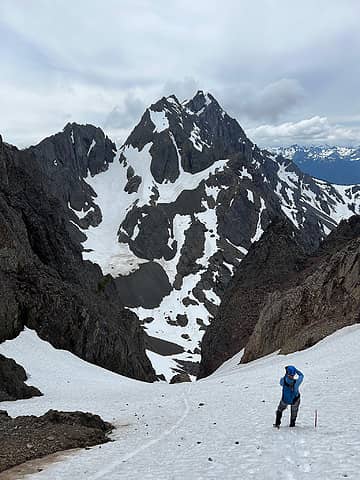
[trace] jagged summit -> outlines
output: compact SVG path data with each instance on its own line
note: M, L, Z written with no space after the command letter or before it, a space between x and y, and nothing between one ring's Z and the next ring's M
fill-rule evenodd
M237 154L243 154L255 147L247 137L237 121L226 114L212 95L199 91L192 99L181 104L174 95L164 97L146 109L138 124L131 133L124 145L123 153L126 158L126 150L132 147L140 151L152 142L151 151L152 163L151 167L152 175L159 184L168 181L174 183L180 174L181 170L193 174L204 170L219 160L229 158Z
M204 92L203 90L198 90L195 95L191 98L180 102L174 93L166 97L165 96L160 99L149 107L156 111L164 104L169 103L175 104L178 106L186 107L194 114L199 112L202 108L207 107L211 104L216 107L222 109L218 102L212 94L208 92Z
M209 93L199 89L193 98L182 103L186 106L186 107L194 113L199 115L203 110L211 105L213 108L217 108L223 111L216 99Z

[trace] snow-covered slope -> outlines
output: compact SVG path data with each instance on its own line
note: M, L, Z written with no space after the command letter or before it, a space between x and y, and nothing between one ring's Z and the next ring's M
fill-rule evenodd
M89 171L84 181L92 193L83 206L71 209L78 217L76 223L87 239L83 242L84 258L100 265L103 273L116 277L124 302L138 314L149 336L175 343L182 352L163 357L163 349L150 346L152 360L159 373L165 373L168 378L186 362L199 360L199 346L204 330L215 314L221 298L235 269L253 242L257 241L273 218L287 216L300 231L309 247L314 247L342 219L360 212L360 191L358 186L339 187L304 175L291 161L259 149L249 140L237 121L229 117L213 97L200 91L190 101L181 103L173 96L162 99L148 108L112 162L105 165L102 171L95 174ZM94 211L101 211L101 218L88 220Z
M358 454L360 446L360 421L356 411L356 400L359 395L358 368L360 361L360 327L356 325L337 332L312 348L286 356L271 355L246 365L238 365L239 355L230 360L210 377L199 382L188 384L169 385L165 383L147 384L125 378L85 362L67 352L55 349L38 338L34 332L26 330L17 339L0 344L0 353L10 356L25 367L30 376L30 381L44 392L44 397L0 404L10 415L41 414L51 408L95 412L118 427L112 435L114 441L104 445L58 457L55 463L46 465L44 470L25 477L34 480L74 480L116 480L120 479L135 480L149 479L164 480L203 479L240 479L314 480L357 479L359 468ZM274 414L282 392L278 382L287 364L294 364L306 375L301 389L302 397L296 429L287 428L288 411L284 415L280 431L273 429ZM314 428L314 410L318 410L318 428Z
M318 146L301 146L296 144L288 147L281 147L271 148L272 151L292 160L305 172L315 177L323 179L334 183L345 184L349 184L360 183L360 147L350 147L322 145Z

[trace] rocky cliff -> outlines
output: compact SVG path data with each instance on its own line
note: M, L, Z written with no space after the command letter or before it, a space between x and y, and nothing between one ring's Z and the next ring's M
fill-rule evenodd
M67 201L65 187L59 192L60 185L56 180L51 184L43 161L30 150L20 151L0 141L0 292L2 301L0 307L0 342L14 337L26 326L36 330L40 337L52 343L55 347L69 350L84 359L125 375L147 381L153 381L156 375L145 353L144 337L136 315L123 308L116 286L111 279L103 276L98 266L82 260L81 249L71 234L71 213L60 198L62 194ZM48 156L47 161L57 161L55 157Z
M199 378L207 376L214 371L223 363L246 346L257 322L265 302L269 293L280 289L283 285L287 286L303 267L306 257L305 249L298 232L288 220L280 219L275 219L269 226L258 242L254 243L250 248L248 253L239 266L224 295L215 318L205 332L202 342Z
M268 296L260 314L259 319L245 349L242 362L247 362L277 350L284 354L310 347L317 342L340 328L360 322L360 217L356 216L346 221L341 222L337 230L333 231L314 256L309 258L305 269L300 272L297 285L281 290L275 291Z
M360 321L360 216L354 216L343 222L333 231L314 253L307 252L296 230L287 222L275 222L269 227L260 240L251 247L248 254L242 262L219 307L217 316L205 334L202 343L202 357L199 377L207 376L236 353L244 348L243 362L247 362L278 350L285 354L308 347L340 328Z

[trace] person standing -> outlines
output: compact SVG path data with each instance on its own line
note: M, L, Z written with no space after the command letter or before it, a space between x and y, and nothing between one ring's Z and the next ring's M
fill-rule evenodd
M295 366L290 365L285 367L286 375L280 379L280 385L283 387L282 392L282 397L278 406L276 413L276 418L275 423L273 427L280 428L281 420L283 411L290 405L291 406L290 427L295 427L296 420L300 403L300 396L299 387L302 382L304 377L303 373L298 370ZM297 378L294 377L297 375Z

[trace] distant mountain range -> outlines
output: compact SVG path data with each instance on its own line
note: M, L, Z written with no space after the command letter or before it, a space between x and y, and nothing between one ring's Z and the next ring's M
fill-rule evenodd
M354 147L330 146L326 145L314 146L302 146L297 144L287 147L282 147L270 148L269 150L293 161L300 167L303 172L307 173L316 178L339 184L353 184L360 183L360 146Z

